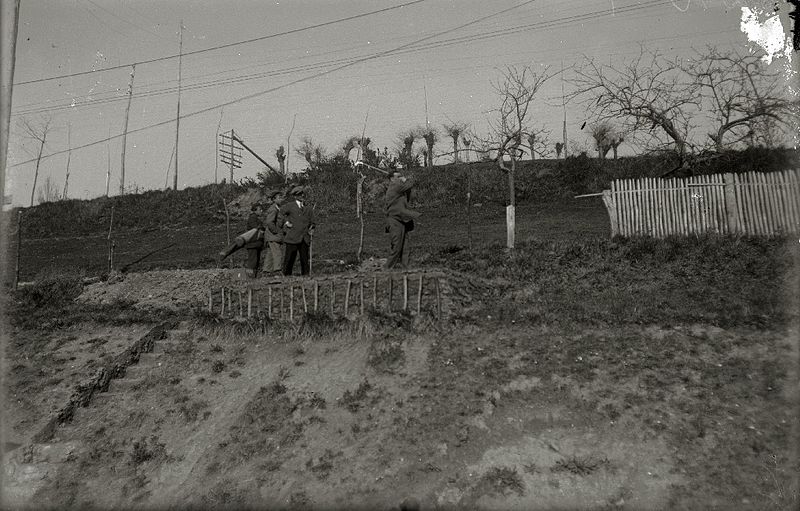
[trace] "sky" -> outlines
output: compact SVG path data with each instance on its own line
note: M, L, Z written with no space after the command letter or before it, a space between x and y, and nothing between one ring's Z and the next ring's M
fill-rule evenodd
M293 171L306 166L294 150L305 135L333 153L348 137L366 132L374 147L396 149L399 132L427 123L438 128L449 122L467 122L478 135L484 135L500 99L493 86L507 67L529 65L538 70L560 71L589 58L614 66L639 54L641 45L683 58L708 45L747 51L757 47L741 29L743 6L767 16L777 15L789 36L788 3L748 0L284 0L21 0L6 187L14 205L29 206L39 144L23 135L22 120L38 126L51 119L36 188L48 179L62 191L69 164L68 198L88 199L104 195L110 167L109 194L119 194L122 141L132 63L135 67L127 133L125 187L128 191L162 189L173 184L179 66L181 73L178 188L208 184L229 176L229 169L217 159L217 133L235 130L248 146L277 168L276 148L289 145L288 168ZM548 81L533 104L533 125L549 128L553 142L560 138L563 115L560 77ZM589 149L585 106L573 101L566 105L568 139ZM247 152L234 178L254 177L264 166ZM440 141L434 152L450 151L448 140ZM638 149L622 145L620 154L631 154ZM783 56L775 66L790 65Z

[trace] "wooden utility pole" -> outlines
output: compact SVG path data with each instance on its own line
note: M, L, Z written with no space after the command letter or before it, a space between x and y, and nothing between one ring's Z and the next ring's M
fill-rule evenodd
M180 113L180 102L182 79L181 72L182 74L182 43L183 23L181 19L179 30L180 34L179 49L178 89L177 113L176 118L175 158L175 169L173 185L174 190L178 190L179 148Z
M71 123L68 123L68 155L67 159L66 168L65 183L62 195L62 200L66 200L68 197L68 186L69 174L71 155Z
M289 156L291 151L290 148L290 140L293 133L295 127L296 117L296 113L293 118L293 122L289 134L287 138L287 149L285 155L285 182L288 181L289 171Z
M223 117L224 111L224 107L220 112L220 117L215 137L215 144L219 138L219 134L221 126L221 122ZM214 174L215 179L214 183L217 184L218 182L218 176L219 158L215 158L215 176Z
M5 202L5 176L7 152L10 129L10 116L12 104L12 88L15 64L15 49L18 29L19 9L20 0L0 1L0 8L2 12L0 16L0 34L2 38L2 44L0 44L0 76L3 80L0 84L0 142L0 187L2 202ZM0 248L3 244L2 238L0 239Z
M121 157L121 171L119 195L124 195L125 191L125 171L126 149L126 143L130 110L135 69L135 63L132 67L127 91L128 99L125 113L123 131Z
M106 187L105 196L107 197L109 196L110 176L111 172L110 145L110 128L108 133L107 154L107 166Z
M566 117L565 98L564 94L563 65L563 59L561 62L561 85L562 99L563 119L562 136L563 140L563 144L564 158L568 157L567 138L567 127L566 125L567 121Z

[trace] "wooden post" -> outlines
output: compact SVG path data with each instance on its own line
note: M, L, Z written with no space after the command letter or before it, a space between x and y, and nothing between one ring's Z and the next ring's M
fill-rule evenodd
M213 312L213 290L211 289L209 289L209 293L208 310L209 313Z
M318 312L319 287L319 283L316 279L314 282L314 313Z
M268 288L268 310L267 314L269 319L272 319L272 293L273 289L271 285Z
M345 298L344 307L344 315L347 316L349 307L350 295L352 281L348 278L347 282Z
M331 309L331 316L334 316L335 312L335 281L331 279L330 293L331 299L330 297Z
M280 294L280 299L279 303L280 309L280 319L283 320L284 318L284 288L283 286L279 286Z
M403 310L406 311L408 310L408 275L404 273L403 282Z
M20 260L22 233L21 227L22 217L22 209L18 209L17 236L17 245L16 256L15 271L14 290L18 289L19 278L20 268Z
M223 318L224 317L225 309L225 289L223 286L221 289L221 309L220 314Z
M393 299L393 287L394 289L393 278L391 274L389 276L389 284L388 305L388 311L390 312L392 311Z
M363 315L364 313L364 287L363 280L359 280L360 298L360 314Z
M248 288L247 307L247 315L249 319L252 315L252 299L253 295L252 288Z
M238 295L239 301L238 300L239 308L239 317L242 317L243 315L243 303L242 292L240 291L238 291Z
M293 303L294 301L293 286L290 282L289 287L289 321L292 322L293 320L294 310Z
M440 287L439 278L435 276L435 285L436 299L436 303L437 319L441 319L441 304Z
M135 68L135 63L131 67L130 79L127 90L128 99L124 119L124 120L121 155L121 164L120 187L119 194L124 196L125 192L126 149L126 143L128 130L129 114L131 105Z
M507 238L507 248L513 249L515 245L515 206L511 205L506 207Z
M301 289L304 312L304 313L308 314L308 308L306 295L305 288L304 284L301 283Z
M373 287L372 291L373 291L372 305L373 309L377 308L377 284L378 280L376 275L373 278Z
M421 304L423 292L423 274L420 274L419 279L418 291L417 296L417 314L418 316L421 312Z
M614 202L612 192L611 190L604 190L602 197L604 205L606 208L609 216L611 235L613 237L619 234L619 230L617 222L616 211Z

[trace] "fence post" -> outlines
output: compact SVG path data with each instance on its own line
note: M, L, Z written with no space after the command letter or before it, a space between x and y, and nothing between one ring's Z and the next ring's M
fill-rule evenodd
M619 234L619 228L617 220L616 204L615 204L611 190L603 190L602 195L603 202L606 208L609 215L611 232L611 238Z
M736 197L734 181L734 177L732 173L724 173L724 196L726 217L728 232L734 234L739 232L739 227L737 224L737 212Z

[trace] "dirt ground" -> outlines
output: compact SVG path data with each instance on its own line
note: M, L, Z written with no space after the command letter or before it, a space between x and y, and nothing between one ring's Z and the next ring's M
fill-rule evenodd
M513 325L488 316L471 323L440 324L424 317L374 315L351 321L311 318L302 324L261 334L240 325L191 321L171 332L160 348L65 425L48 446L22 446L5 454L6 480L30 482L21 502L36 508L111 508L430 509L790 509L798 500L791 476L796 467L792 428L797 422L796 332L717 328L704 325L635 325L601 328ZM86 374L93 359L122 348L146 329L96 330L89 324L51 336L49 346L60 363L54 364L65 385ZM19 445L64 394L61 384L46 379L36 392L26 392L34 378L23 378L11 372L15 393L10 416ZM126 299L162 301L209 277L209 273L131 276L150 281L151 296L124 295ZM82 299L99 302L126 293L137 281L89 286Z

